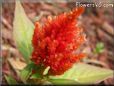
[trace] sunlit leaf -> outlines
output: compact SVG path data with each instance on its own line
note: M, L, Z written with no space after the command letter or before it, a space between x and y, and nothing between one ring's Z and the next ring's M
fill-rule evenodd
M79 84L79 83L73 80L65 79L52 79L48 80L53 84L56 85L72 85Z
M43 73L43 75L49 74L48 73L48 72L50 68L50 66L46 67L46 68Z
M99 82L104 80L105 79L112 77L113 77L113 73L114 71L107 69L102 68L93 66L87 64L81 63L79 63L75 65L70 69L62 75L58 76L50 76L51 79L65 79L74 80L82 84L91 84Z
M17 46L19 50L22 54L24 58L26 61L26 62L30 62L30 58L29 58L31 54L32 50L31 40L32 40L33 31L34 27L33 23L29 20L24 11L23 7L22 7L20 2L18 1L20 0L16 1L16 5L14 19L13 26L14 30L13 33Z

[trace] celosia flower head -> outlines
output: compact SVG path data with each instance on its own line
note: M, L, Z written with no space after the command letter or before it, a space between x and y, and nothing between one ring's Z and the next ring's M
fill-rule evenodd
M37 65L43 65L45 67L50 67L49 74L54 75L58 75L62 74L67 70L71 68L75 62L76 62L83 57L84 57L84 54L80 53L81 54L75 54L74 51L85 41L85 37L83 33L82 34L82 29L81 29L75 25L77 25L76 17L77 18L82 12L83 14L84 8L79 7L74 9L70 12L68 13L64 13L57 16L53 18L52 17L48 17L44 25L42 26L40 26L39 22L37 22L35 23L35 27L32 41L33 47L32 57L31 60Z

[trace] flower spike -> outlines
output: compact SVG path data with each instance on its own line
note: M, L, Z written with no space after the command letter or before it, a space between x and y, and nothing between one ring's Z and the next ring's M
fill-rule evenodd
M50 67L49 72L50 75L58 75L62 74L73 66L73 64L80 60L80 59L84 57L84 54L80 53L81 54L75 54L74 51L76 51L80 46L80 45L84 43L85 39L85 35L83 33L82 29L75 25L77 24L76 19L78 16L84 12L84 8L81 7L73 9L71 12L67 13L64 13L59 15L54 18L53 18L50 16L48 17L46 22L45 23L41 28L40 25L37 21L35 24L35 28L32 41L33 49L32 56L31 60L37 65L38 65L42 64L45 68L48 67Z

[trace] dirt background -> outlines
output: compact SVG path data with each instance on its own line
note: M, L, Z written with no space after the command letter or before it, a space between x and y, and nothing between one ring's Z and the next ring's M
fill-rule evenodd
M82 61L89 64L98 66L114 70L114 11L114 7L103 8L105 7L99 8L91 7L86 9L84 13L84 14L79 17L79 25L83 28L86 35L87 41L84 45L83 45L81 50L87 54L86 60ZM18 80L18 77L16 77L16 73L15 67L12 67L12 62L17 68L22 69L25 64L20 62L24 62L22 56L17 49L13 37L13 27L14 11L15 3L13 2L7 2L7 0L3 3L2 4L2 14L1 18L2 26L1 30L2 32L2 48L1 53L2 51L3 65L3 83L6 83L4 79L4 74L10 74L15 75L14 77ZM34 22L39 19L39 20L42 24L44 20L48 15L54 16L64 12L69 11L73 8L76 7L75 2L69 2L65 1L64 3L56 2L57 3L53 2L50 3L41 1L39 2L30 2L22 3L22 4L27 15L31 20L33 22ZM104 45L103 50L101 53L96 53L95 55L94 50L96 49L96 45L98 44L101 43ZM104 81L99 84L106 84L104 85L110 84L114 84L113 80L114 80L114 78L112 79L109 79ZM21 65L18 67L17 63ZM92 3L94 3L93 1Z

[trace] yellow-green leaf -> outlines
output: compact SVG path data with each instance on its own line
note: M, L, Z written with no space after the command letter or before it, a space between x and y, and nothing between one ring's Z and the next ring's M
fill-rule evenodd
M6 76L8 75L5 75L5 78L8 84L11 85L16 84L14 85L18 84L16 80L10 75Z
M27 62L31 61L30 60L30 58L29 58L31 54L32 50L32 47L31 42L33 33L34 27L33 23L29 20L24 11L23 7L22 7L20 2L18 1L20 0L16 1L15 10L14 20L13 25L14 30L13 33L17 46L19 50L22 54L24 58L26 61Z
M51 79L65 79L74 80L80 83L81 84L92 84L97 83L104 80L105 79L112 77L113 77L113 73L114 71L112 70L102 68L86 64L82 63L77 63L77 64L72 67L72 68L67 71L62 75L58 76L50 76Z
M21 69L20 76L21 79L25 84L27 80L28 79L32 72L32 70L34 66L34 65L35 64L32 63L28 64L22 71Z
M74 80L68 79L52 79L48 80L53 84L56 85L73 85L80 84Z

